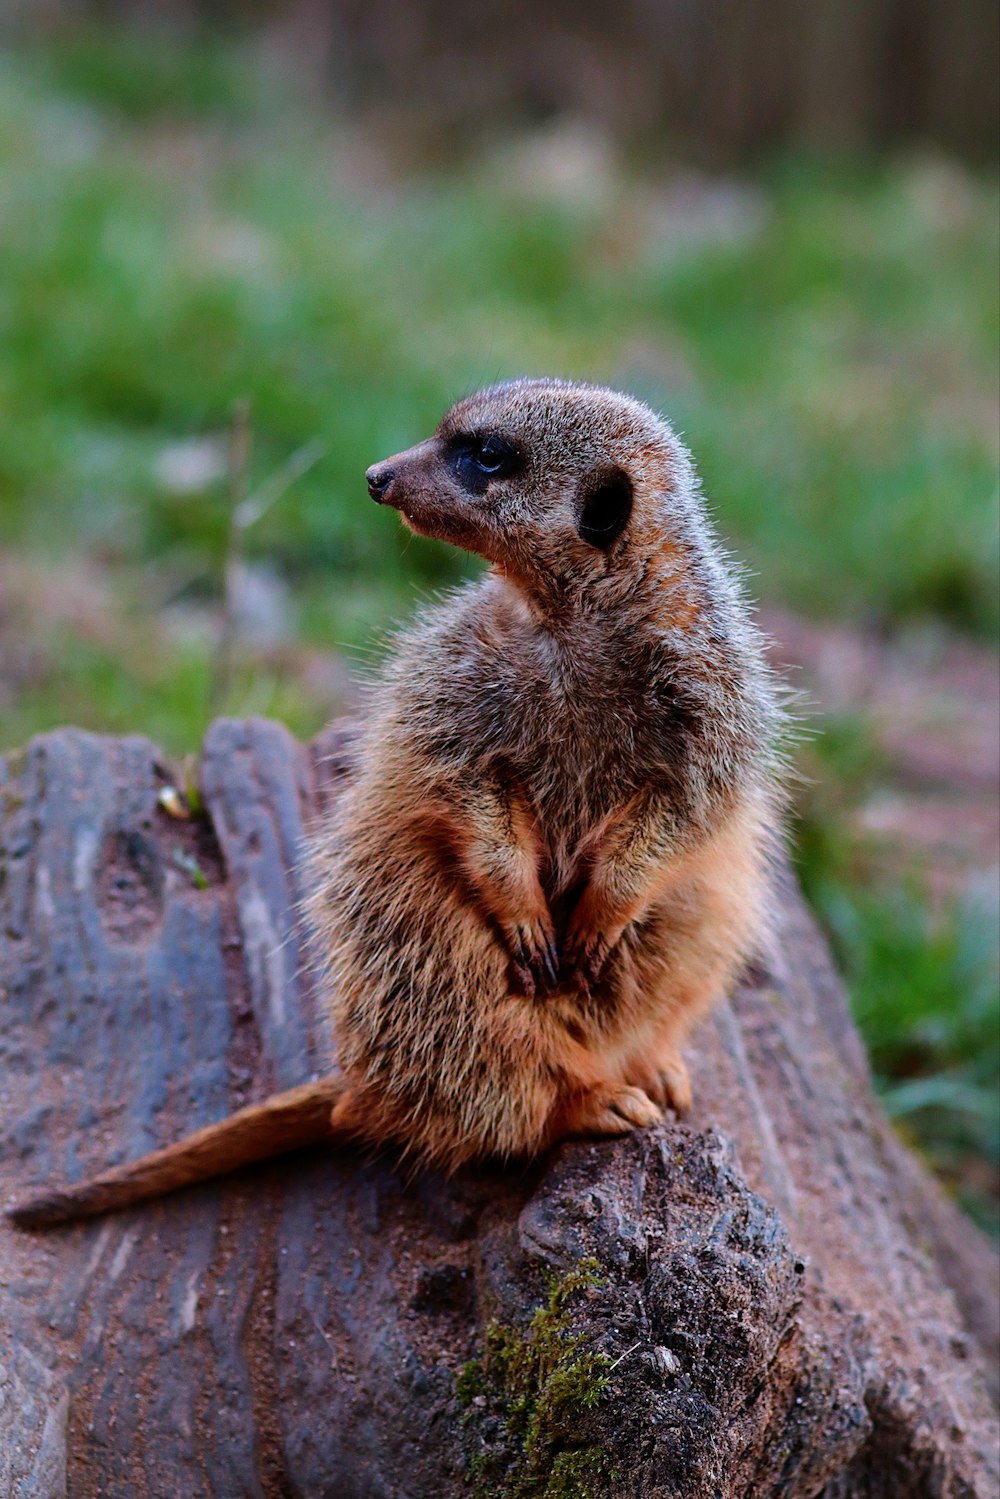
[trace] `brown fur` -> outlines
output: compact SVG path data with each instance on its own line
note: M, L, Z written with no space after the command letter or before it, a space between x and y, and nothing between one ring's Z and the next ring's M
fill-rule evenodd
M344 1085L331 1117L333 1133L386 1143L451 1168L474 1157L531 1155L567 1133L626 1131L690 1104L690 1082L678 1048L686 1031L731 981L767 929L768 860L780 824L775 745L780 718L776 694L737 585L706 522L689 456L666 425L642 404L607 390L555 381L524 380L478 394L449 411L434 437L368 472L374 497L398 508L410 528L477 552L493 564L488 575L436 606L405 632L370 698L352 777L314 837L311 919L329 974L329 1003ZM484 477L475 460L477 440L502 437L512 471ZM220 1125L217 1169L226 1169L240 1132ZM620 512L628 521L609 545L603 525Z

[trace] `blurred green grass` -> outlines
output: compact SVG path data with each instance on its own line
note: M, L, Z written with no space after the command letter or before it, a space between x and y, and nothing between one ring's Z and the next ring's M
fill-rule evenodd
M554 372L626 385L668 412L695 452L723 534L749 563L756 590L806 613L886 625L926 619L986 640L997 631L997 193L993 184L945 163L779 161L740 190L624 172L595 191L556 192L501 154L454 176L372 177L350 127L296 101L293 88L250 54L208 38L144 38L125 30L72 32L47 48L0 57L0 541L10 553L56 567L87 558L111 584L99 627L88 633L42 613L26 627L39 645L3 714L3 746L60 721L147 733L177 752L195 747L210 712L211 637L164 634L157 605L170 598L217 605L229 522L223 439L235 400L251 402L256 484L317 438L325 454L250 533L250 556L268 560L289 584L296 640L348 649L371 641L421 593L475 570L474 562L407 536L365 496L365 466L427 433L455 397L506 374ZM992 927L959 907L931 914L919 890L871 882L848 819L878 769L863 741L833 730L812 751L818 789L803 796L797 857L807 890L836 942L887 1103L984 1220L992 1213L990 1191L969 1182L968 1162L996 1164L997 997ZM256 662L229 696L232 710L277 712L302 734L315 730L326 707L294 674ZM209 458L184 483L170 477L171 458L196 438Z
M672 230L670 208L624 188L594 201L550 202L516 192L499 166L458 181L426 179L367 192L345 186L346 133L295 108L282 85L240 73L234 54L161 41L85 39L46 54L9 57L0 74L0 386L6 414L0 465L0 511L6 536L31 545L85 546L163 565L178 550L217 556L225 509L219 485L180 501L157 484L155 455L171 439L220 429L235 398L250 398L261 474L313 437L326 440L327 456L258 531L257 545L298 581L378 584L395 604L413 578L434 584L457 573L456 558L430 543L403 548L391 523L370 513L360 478L368 463L425 433L456 394L510 373L552 371L627 382L669 412L695 449L722 525L772 595L801 608L888 620L931 614L982 634L997 627L995 392L997 198L990 186L945 171L784 163L760 184L760 202L716 237L689 242ZM357 633L356 614L330 607L334 629Z

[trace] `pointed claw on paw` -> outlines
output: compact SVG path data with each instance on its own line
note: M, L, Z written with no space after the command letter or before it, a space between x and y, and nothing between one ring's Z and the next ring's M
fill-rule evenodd
M550 987L554 988L558 982L558 972L559 968L558 957L554 942L550 939L546 944L541 956L545 974Z
M513 987L527 998L534 998L552 991L557 986L559 978L558 958L552 933L542 922L516 927L508 941L511 955L510 970Z

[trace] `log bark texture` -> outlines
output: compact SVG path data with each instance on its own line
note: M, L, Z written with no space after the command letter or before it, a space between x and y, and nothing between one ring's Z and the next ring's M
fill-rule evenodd
M997 1493L998 1468L990 1389L996 1351L997 1283L993 1253L893 1136L872 1098L863 1052L822 942L789 881L779 955L716 1011L689 1048L697 1102L693 1119L609 1143L568 1143L530 1168L469 1170L450 1181L346 1150L304 1153L118 1216L38 1236L0 1227L0 1494L25 1499L302 1496L306 1499L439 1499L481 1493L546 1494L535 1465L575 1454L588 1477L557 1492L641 1496L983 1496ZM309 817L346 769L344 731L301 747L276 723L217 721L207 735L199 774L205 815L178 822L156 800L174 774L150 742L60 730L0 764L0 1143L5 1199L49 1179L72 1179L163 1144L254 1099L321 1073L331 1061L297 910L303 893L298 861ZM550 1286L585 1259L597 1261L597 1279L566 1302L581 1369L601 1370L601 1382L509 1469L515 1423L496 1373L463 1409L455 1376L482 1352L491 1320L520 1336Z

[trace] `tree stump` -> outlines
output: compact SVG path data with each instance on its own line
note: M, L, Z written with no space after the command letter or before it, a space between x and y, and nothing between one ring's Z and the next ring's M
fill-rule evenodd
M307 1499L449 1499L449 1495L796 1496L995 1496L999 1470L989 1388L995 1363L997 1284L993 1252L893 1136L872 1098L864 1055L822 942L789 879L783 891L783 934L771 971L751 973L691 1041L694 1117L614 1142L569 1142L530 1167L469 1169L451 1180L347 1149L303 1153L117 1216L39 1235L0 1227L0 1493L22 1499L303 1497ZM349 734L336 729L303 748L277 723L217 721L203 744L200 815L176 821L157 799L174 774L150 742L60 730L0 762L0 1104L4 1198L51 1179L72 1179L171 1141L245 1103L324 1072L331 1063L299 916L303 830L349 764Z

